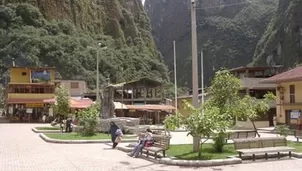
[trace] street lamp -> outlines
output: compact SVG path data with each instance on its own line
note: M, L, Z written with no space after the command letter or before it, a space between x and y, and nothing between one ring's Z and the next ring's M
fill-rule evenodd
M97 47L88 46L87 48L90 49L96 50L97 54L96 59L97 57L96 71L97 69L96 82L96 87L97 85L96 90L97 88L96 93L96 101L100 101L99 90L99 50L105 50L108 48L105 46L103 46L103 48L101 43L98 43Z

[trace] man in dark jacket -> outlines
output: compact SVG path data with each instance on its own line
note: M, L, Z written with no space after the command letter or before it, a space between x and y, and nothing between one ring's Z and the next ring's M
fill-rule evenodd
M110 123L110 127L109 134L111 134L111 138L113 145L112 149L113 147L113 149L117 147L116 146L119 144L116 142L115 141L117 137L116 133L119 128L112 120Z

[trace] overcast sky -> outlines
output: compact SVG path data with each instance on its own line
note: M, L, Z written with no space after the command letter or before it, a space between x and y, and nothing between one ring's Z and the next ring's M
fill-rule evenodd
M145 0L142 0L142 1L144 5Z

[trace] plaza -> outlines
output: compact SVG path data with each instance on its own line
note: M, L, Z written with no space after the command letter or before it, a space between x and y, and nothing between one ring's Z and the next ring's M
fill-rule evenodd
M36 126L41 126L41 124L12 124L4 123L0 125L0 133L1 137L0 142L0 171L129 171L135 170L146 171L150 170L159 171L183 171L197 170L210 171L251 171L256 169L260 171L300 171L302 168L302 160L285 158L280 160L275 159L267 161L261 161L242 163L244 164L217 167L199 168L188 168L158 164L144 158L130 158L124 152L117 150L112 150L108 144L54 144L45 142L35 133L30 130ZM180 139L183 138L184 133L179 133ZM174 137L177 138L177 133L173 133ZM176 141L175 139L171 142Z

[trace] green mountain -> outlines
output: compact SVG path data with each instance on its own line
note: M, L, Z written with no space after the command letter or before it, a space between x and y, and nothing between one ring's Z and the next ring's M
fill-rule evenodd
M253 56L258 42L264 33L278 6L278 0L214 0L197 0L197 13L198 51L204 50L205 82L209 84L214 72L222 67L231 68L247 65L253 61ZM191 28L190 1L176 0L146 0L145 4L145 8L151 20L152 24L154 38L159 49L164 57L165 62L172 71L173 69L173 48L172 44L175 39L176 43L178 84L184 86L190 87L192 82L191 65Z
M100 78L101 82L105 81L108 76L112 82L127 81L146 76L163 80L168 80L167 69L163 62L160 54L157 50L152 37L149 19L144 10L140 0L2 0L0 3L0 58L2 69L2 73L12 63L13 57L17 66L53 66L57 68L58 76L64 79L85 79L93 90L95 85L96 67L96 50L90 49L87 46L97 47L99 43L108 48L99 51L100 63Z
M286 68L296 66L294 65L302 63L302 0L279 0L279 7L268 27L265 33L262 37L257 46L254 56L254 65L282 65L286 67Z

